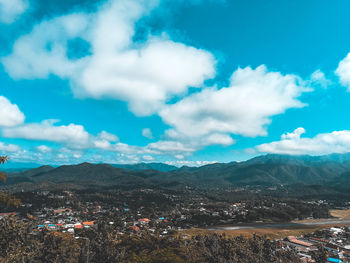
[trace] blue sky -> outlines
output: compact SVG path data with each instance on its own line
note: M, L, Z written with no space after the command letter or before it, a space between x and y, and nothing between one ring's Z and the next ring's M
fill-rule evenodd
M0 153L8 155L16 162L51 164L79 163L84 161L116 163L161 162L178 165L200 165L216 161L223 162L248 159L254 156L267 153L319 155L350 152L350 125L348 121L350 93L350 21L348 17L349 1L338 1L236 0L229 1L199 0L54 0L50 1L30 0L0 0Z

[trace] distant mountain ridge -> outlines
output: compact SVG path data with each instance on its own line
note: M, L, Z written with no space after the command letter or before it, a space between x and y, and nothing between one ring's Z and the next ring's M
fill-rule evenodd
M165 172L173 171L178 169L178 167L162 163L138 163L136 164L111 164L113 167L139 171L140 170L155 170Z
M234 186L251 185L289 185L293 184L324 185L330 184L335 185L350 182L350 154L343 155L307 156L269 155L259 156L243 162L219 163L211 164L199 167L177 167L159 163L145 163L129 165L103 164L96 164L84 163L76 165L65 165L57 167L47 166L11 173L8 178L7 186L38 184L50 183L75 185L81 187L86 186L131 187L145 187L149 186L170 187L183 187L187 185L198 187Z

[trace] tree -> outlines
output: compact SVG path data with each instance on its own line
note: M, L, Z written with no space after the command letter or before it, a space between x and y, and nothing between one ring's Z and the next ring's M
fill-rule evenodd
M67 263L78 263L81 249L79 245L77 240L71 234L67 233L53 232L49 232L44 235L44 240L43 244L44 252L41 256L38 262Z
M12 206L17 207L21 204L20 200L10 195L5 192L0 192L0 204L3 204L7 206ZM5 164L7 161L8 163L9 158L8 156L0 156L0 164ZM7 176L4 172L0 172L0 181L6 182Z
M312 253L311 255L314 260L319 263L324 263L328 261L328 252L320 242L318 245L318 250Z
M32 238L34 237L31 233L34 227L33 224L22 221L18 221L16 218L11 216L0 220L0 261L5 263L10 262L39 262L35 259L36 255L41 254L40 246L40 242L36 239Z
M0 156L0 164L3 164L7 162L9 158L6 156ZM0 180L4 182L5 182L7 177L5 173L1 172L0 173Z

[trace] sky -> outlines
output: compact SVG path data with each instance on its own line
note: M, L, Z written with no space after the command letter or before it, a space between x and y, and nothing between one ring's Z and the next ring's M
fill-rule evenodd
M185 165L196 166L217 162L241 161L263 154L319 155L350 152L350 36L349 1L303 0L44 0L0 0L0 155L9 155L13 162L60 165L85 162L100 163L122 163L161 162L179 166Z

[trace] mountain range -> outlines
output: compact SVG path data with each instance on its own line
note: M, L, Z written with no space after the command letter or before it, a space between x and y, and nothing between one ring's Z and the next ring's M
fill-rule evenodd
M180 168L160 163L146 163L125 165L84 163L76 165L65 165L57 167L49 166L42 166L32 169L16 170L8 170L8 179L4 187L8 188L15 187L27 187L48 185L73 185L77 187L97 186L106 187L145 187L149 186L166 187L178 187L191 186L208 188L222 186L228 187L250 185L260 185L267 186L300 184L309 185L330 185L342 187L350 185L350 154L334 154L325 156L304 156L270 155L259 156L243 162L218 163L197 167L190 167L184 166Z

